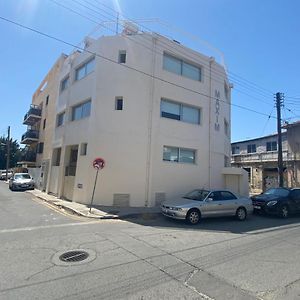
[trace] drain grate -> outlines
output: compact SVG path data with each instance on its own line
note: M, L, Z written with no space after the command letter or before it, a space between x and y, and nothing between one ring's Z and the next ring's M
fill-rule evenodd
M74 251L70 251L66 252L59 256L59 259L64 262L77 262L82 261L88 258L89 256L89 255L86 251L80 250L72 250Z

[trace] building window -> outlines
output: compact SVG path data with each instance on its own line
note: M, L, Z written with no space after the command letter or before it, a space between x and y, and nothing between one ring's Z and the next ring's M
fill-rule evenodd
M61 92L65 90L69 85L69 76L68 76L62 80L61 83Z
M271 141L273 142L267 142L266 145L266 151L277 151L277 142L275 141Z
M85 143L82 143L80 149L80 155L82 156L86 156L87 154L87 145L89 144Z
M195 164L195 155L196 151L192 149L188 149L175 147L164 146L163 149L163 160L166 161L174 162L189 163Z
M173 119L194 124L200 124L200 109L195 107L190 106L179 103L173 102L162 98L161 103L161 117Z
M63 112L57 115L57 127L58 127L64 124L65 112Z
M49 95L47 95L46 100L46 107L48 105L49 101Z
M228 156L224 155L224 167L230 167L230 160Z
M226 100L229 100L229 88L227 84L226 83L225 81L224 86L224 92Z
M95 58L93 58L78 68L76 69L75 74L75 80L79 80L85 77L93 71L95 67Z
M256 144L249 144L247 147L247 153L256 153Z
M118 62L121 63L126 63L126 52L125 50L121 50L119 51Z
M229 126L229 124L225 118L224 120L224 132L227 137L231 136L230 135Z
M38 143L37 146L37 153L42 154L43 153L44 143L42 142L40 143Z
M163 58L163 69L170 72L189 78L194 80L201 81L201 68L177 58L168 54L164 53Z
M73 107L72 110L72 117L71 119L72 121L82 119L87 117L90 116L91 106L91 100L88 101L79 105Z
M240 150L239 146L232 146L232 155L235 155L240 154Z
M121 97L117 97L115 100L115 110L123 110L123 98Z
M43 122L43 129L45 129L46 125L46 119L44 119Z
M53 150L53 156L52 165L54 166L58 166L60 165L61 153L61 148L57 148Z

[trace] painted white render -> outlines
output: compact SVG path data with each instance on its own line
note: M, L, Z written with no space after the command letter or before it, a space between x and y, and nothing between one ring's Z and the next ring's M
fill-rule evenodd
M61 148L61 157L59 166L55 165L55 158L52 154L48 192L82 203L90 203L96 172L92 165L93 158L102 157L106 160L106 167L100 171L93 204L105 205L154 206L162 200L181 195L194 188L225 188L225 181L222 171L230 156L230 89L224 68L212 59L156 34L145 34L121 36L102 37L97 40L89 40L89 45L83 53L75 52L66 59L61 70L60 83L69 75L69 86L59 93L56 105L56 116L65 111L64 124L55 128L53 140L53 149ZM161 116L161 102L162 98L200 109L200 124L194 124L168 118ZM200 67L202 76L201 81L191 79L163 70L163 53L168 53L184 61ZM163 146L195 150L195 163L163 161ZM91 99L91 111L88 117L78 120L72 121L72 108L77 105ZM76 69L95 56L95 69L85 77L79 80L75 80ZM78 147L76 176L66 176L66 167L70 167L70 158L71 148L75 154ZM123 110L115 110L116 97L123 97ZM126 51L126 63L118 63L119 51ZM87 146L87 155L81 155L81 149L86 142ZM226 96L225 85L228 91Z

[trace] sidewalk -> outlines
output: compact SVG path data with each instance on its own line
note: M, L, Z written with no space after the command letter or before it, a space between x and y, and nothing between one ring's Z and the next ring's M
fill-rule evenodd
M148 218L155 214L160 214L160 207L126 207L104 206L96 205L92 207L91 212L89 207L87 205L60 199L55 196L46 193L36 189L27 192L44 201L59 208L62 208L68 211L70 211L84 217L96 219L116 219L135 218L139 217Z

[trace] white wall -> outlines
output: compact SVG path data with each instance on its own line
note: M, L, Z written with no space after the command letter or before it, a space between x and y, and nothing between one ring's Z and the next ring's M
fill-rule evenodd
M151 34L143 36L131 36L139 42L134 43L122 36L102 37L88 49L117 61L119 50L127 50L126 65L184 87L185 89L166 83L97 57L95 71L84 78L75 82L58 97L57 113L66 110L67 117L66 123L55 131L53 147L66 147L88 142L87 156L78 156L77 170L74 187L73 200L82 203L90 203L95 174L91 161L96 157L103 157L106 161L106 167L100 172L94 200L94 204L113 205L113 194L130 194L130 206L154 205L156 192L164 192L168 198L180 195L193 188L215 186L221 188L224 184L221 171L224 166L224 155L230 156L230 138L224 135L224 118L230 123L230 107L222 104L219 115L220 131L214 131L214 102L200 94L209 95L218 89L220 93L220 98L224 98L224 84L215 82L212 75L212 85L208 79L207 66L209 58L159 36L154 53L140 45L145 43L144 37L148 38L150 47L154 46ZM203 82L188 79L163 70L162 65L162 57L164 44L168 43L179 57L193 57L195 62L206 67L203 69ZM196 125L160 117L160 103L162 97L202 108L201 124ZM164 162L162 158L164 145L195 149L197 152L195 164ZM92 110L89 118L70 122L71 106L88 99L92 98ZM71 71L70 78L74 78L74 69L92 54L84 53L77 56L64 67L61 78ZM118 95L123 97L124 107L122 111L115 110L115 99ZM223 69L214 62L212 67L223 73L224 82L227 80ZM61 169L67 163L62 160ZM63 190L61 185L57 190Z

